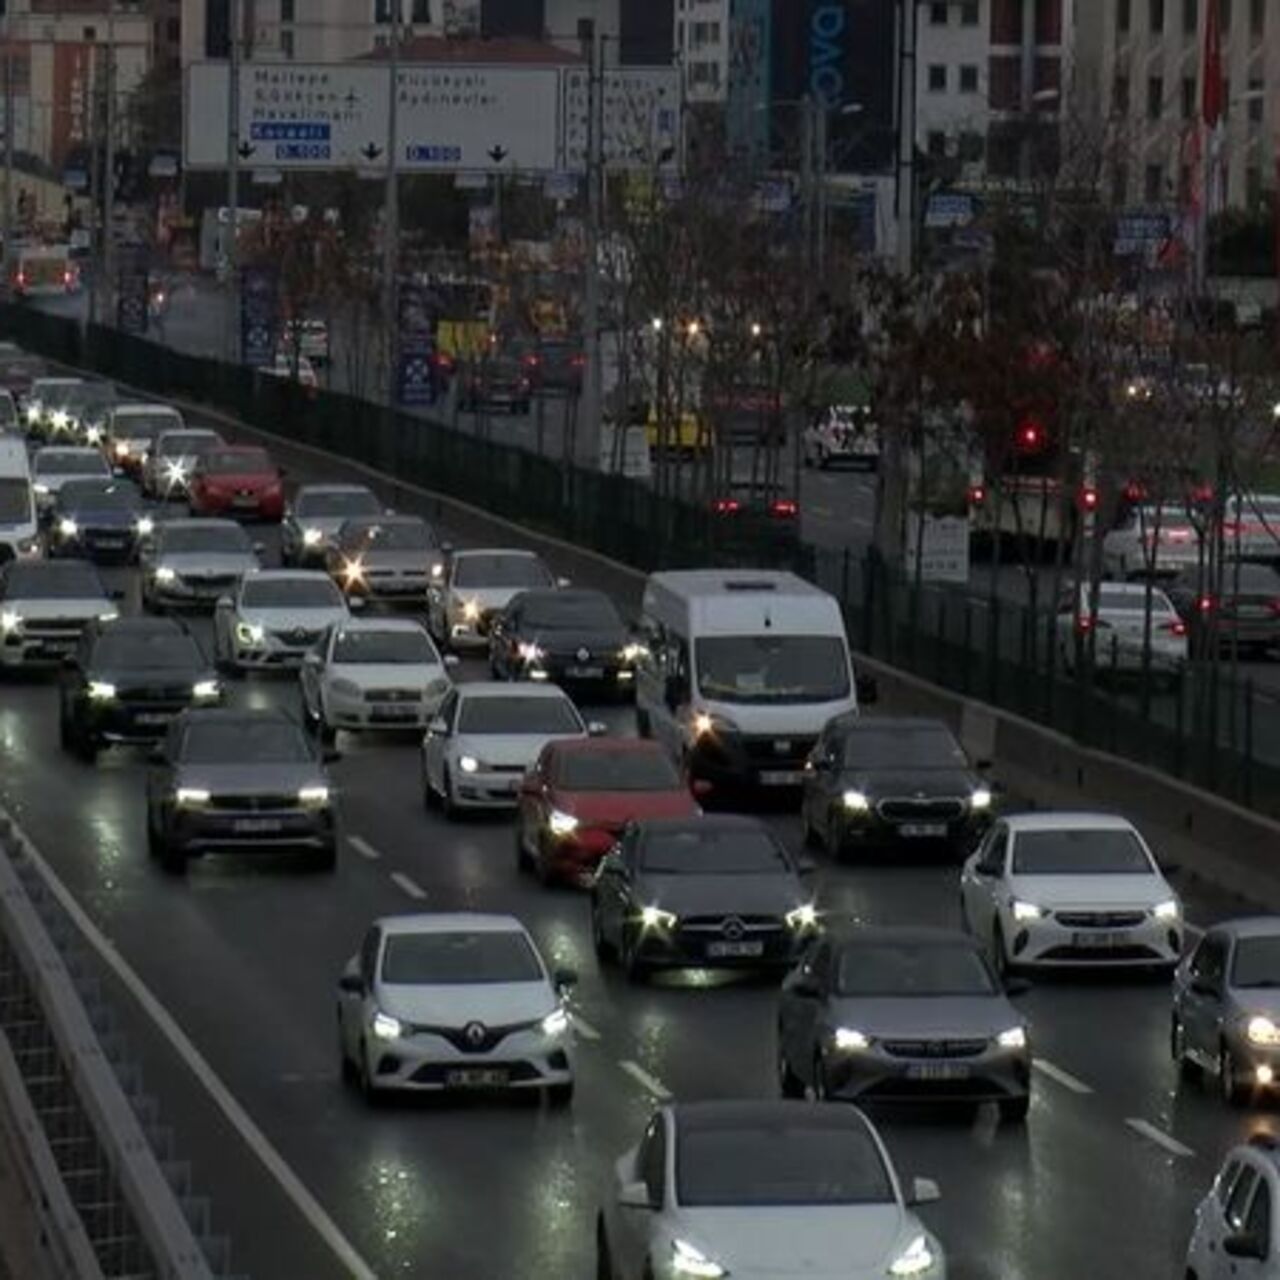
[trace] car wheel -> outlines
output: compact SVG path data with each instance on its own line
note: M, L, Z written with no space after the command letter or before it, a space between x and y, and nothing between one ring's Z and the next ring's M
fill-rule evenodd
M813 825L810 819L810 813L808 804L802 802L801 814L802 828L802 838L804 847L817 850L822 844L821 836Z
M86 728L74 729L73 742L73 751L77 758L82 762L89 765L95 764L100 748L100 744Z
M328 723L325 715L323 701L321 701L318 709L311 714L310 720L312 731L322 746L329 747L335 744L337 736L337 730Z
M369 1068L367 1051L365 1043L362 1039L357 1048L358 1057L355 1068L357 1086L366 1104L372 1107L377 1106L381 1100L381 1094L379 1088L375 1085Z
M518 817L515 828L515 846L517 870L521 872L531 871L533 867L533 861L524 840L523 825Z
M991 945L993 966L1002 982L1012 976L1013 969L1008 956L1001 926L997 922L993 928Z
M615 952L613 947L606 938L603 929L603 923L597 901L593 895L591 902L591 927L593 948L598 959L603 962L615 958Z
M608 1239L603 1217L597 1221L596 1236L596 1280L614 1280L614 1272Z
M437 809L439 798L431 783L428 773L424 767L422 773L422 789L424 809L430 814Z
M562 1108L567 1106L571 1103L574 1092L574 1083L569 1082L549 1086L546 1090L547 1101L554 1108Z
M311 855L310 864L314 870L325 872L334 872L337 864L337 844L336 839Z
M621 963L628 981L637 985L646 983L649 976L649 966L640 954L638 931L634 929L628 930L624 928L622 938Z
M454 821L460 817L460 812L453 795L453 787L450 771L446 768L443 773L442 782L441 802L444 815L447 820Z
M785 1098L792 1099L802 1099L805 1091L803 1083L792 1070L783 1050L781 1032L779 1031L779 1044L777 1058L777 1063L780 1095Z
M1236 1107L1242 1106L1247 1099L1247 1088L1239 1077L1234 1056L1227 1045L1223 1044L1220 1049L1218 1069L1219 1086L1223 1099L1229 1106Z
M998 1105L999 1115L1002 1122L1014 1124L1021 1124L1025 1122L1028 1116L1031 1100L1029 1095L1024 1095L1020 1097L1000 1100Z
M168 838L158 834L159 843L156 852L156 856L162 869L167 873L177 876L186 874L188 860L186 852L172 843Z
M643 739L649 739L652 735L652 726L650 714L647 710L636 708L636 723L638 736Z
M806 1092L815 1101L825 1101L829 1099L829 1090L824 1061L820 1052L815 1054L812 1070L811 1083Z
M1179 1076L1185 1080L1201 1076L1200 1068L1188 1058L1186 1051L1186 1035L1185 1028L1176 1014L1171 1021L1170 1046L1171 1057Z

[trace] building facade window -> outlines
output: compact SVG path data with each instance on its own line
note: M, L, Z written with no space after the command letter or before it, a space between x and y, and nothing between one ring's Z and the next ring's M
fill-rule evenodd
M1263 79L1256 77L1251 77L1249 81L1247 112L1249 122L1254 125L1262 125L1265 115L1265 89Z
M1158 34L1163 32L1165 19L1164 0L1149 0L1149 29L1151 33Z
M1131 23L1131 7L1130 0L1117 0L1116 9L1116 29L1119 34L1124 35L1129 34Z
M1265 34L1266 24L1266 18L1267 0L1251 0L1250 11L1250 27L1251 35L1255 38L1260 38Z
M1163 165L1156 163L1149 163L1145 166L1144 177L1144 198L1147 204L1159 204L1165 199L1164 182L1164 170Z
M1162 76L1149 76L1147 83L1147 94L1146 113L1149 120L1158 121L1163 113L1164 91L1164 82Z
M1217 0L1219 7L1220 31L1225 34L1229 31L1231 26L1233 13L1233 5L1232 0Z
M1127 202L1128 188L1128 173L1127 166L1121 162L1115 164L1112 169L1111 191L1113 204L1122 206Z
M1130 105L1130 82L1127 75L1117 74L1113 80L1112 101L1112 108L1113 114L1124 116L1129 113Z
M945 157L947 152L947 139L945 131L935 131L928 132L927 139L927 151L929 156L935 158Z
M928 88L930 92L945 92L947 87L947 67L942 64L931 64L928 68Z
M985 152L985 140L981 133L966 130L959 135L958 144L958 151L959 159L965 163L978 163L983 159Z
M959 70L959 88L962 93L976 93L978 89L978 68L974 65L962 65Z
M944 1L935 0L930 5L930 24L936 26L945 26L948 22L948 13L949 5Z
M1195 37L1198 32L1199 10L1199 0L1182 0L1182 29L1185 36Z
M976 26L980 23L980 6L977 0L965 0L960 7L960 25L969 27Z
M1183 76L1181 83L1181 116L1184 121L1194 120L1197 114L1198 101L1197 96L1197 82L1195 76Z
M1245 199L1247 207L1254 209L1262 202L1263 195L1262 178L1261 169L1255 165L1251 165L1246 168L1245 175Z

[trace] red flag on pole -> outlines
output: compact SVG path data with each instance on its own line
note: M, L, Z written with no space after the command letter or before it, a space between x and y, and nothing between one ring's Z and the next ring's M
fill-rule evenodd
M1223 81L1219 0L1207 0L1204 31L1202 82L1202 118L1210 129L1216 128L1222 118L1224 110L1224 85Z

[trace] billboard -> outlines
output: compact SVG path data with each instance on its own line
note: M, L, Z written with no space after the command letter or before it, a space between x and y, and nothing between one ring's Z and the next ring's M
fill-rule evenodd
M769 135L771 0L731 0L729 27L729 67L726 109L726 128L731 153L759 166L766 159Z
M670 67L628 67L605 69L602 78L602 157L607 168L615 170L678 169L680 158L680 87L678 70ZM582 173L586 167L588 136L589 73L585 67L575 66L562 70L563 118L563 169Z

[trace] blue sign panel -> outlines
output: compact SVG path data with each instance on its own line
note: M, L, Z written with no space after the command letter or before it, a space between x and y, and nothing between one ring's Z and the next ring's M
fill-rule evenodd
M410 162L426 164L443 164L460 163L462 159L462 146L435 144L428 145L420 144L412 144L405 147L405 157Z
M416 407L434 404L437 398L437 389L434 358L434 321L426 290L416 284L402 283L399 288L397 302L397 399L401 405Z
M250 138L255 141L303 142L327 142L331 140L331 127L329 123L319 122L278 121L250 123Z
M277 285L276 270L272 267L245 267L241 274L241 349L243 362L253 367L262 367L273 364L276 348L277 310Z

